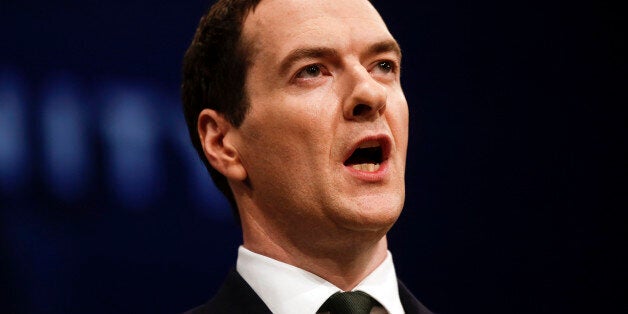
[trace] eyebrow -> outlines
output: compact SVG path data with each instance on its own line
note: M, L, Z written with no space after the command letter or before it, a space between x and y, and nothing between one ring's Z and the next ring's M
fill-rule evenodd
M397 56L400 60L402 56L400 45L393 39L389 39L391 40L387 40L376 43L370 46L368 50L367 49L367 54L371 55L385 53L392 52L397 55Z
M280 72L283 76L290 68L293 64L300 60L305 59L315 59L335 57L339 55L336 49L325 47L306 47L302 48L297 48L291 51L282 61L280 65Z
M303 59L315 59L336 57L340 54L336 49L325 47L312 46L314 47L307 47L297 48L293 50L281 61L279 69L281 74L284 75L290 68L296 62ZM400 60L401 58L401 50L398 44L395 40L391 39L390 40L386 40L375 43L368 47L365 54L370 55L392 52L397 55Z

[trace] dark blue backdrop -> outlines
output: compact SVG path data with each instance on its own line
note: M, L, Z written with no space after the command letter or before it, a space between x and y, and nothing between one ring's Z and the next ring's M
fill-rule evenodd
M408 195L404 212L388 237L399 275L423 302L439 313L626 313L626 201L626 77L625 12L608 2L510 1L374 1L404 49L403 83L411 109L411 138L407 172ZM179 102L180 61L207 1L28 1L2 0L0 12L0 312L9 313L177 313L201 303L213 293L234 260L241 233L188 142Z

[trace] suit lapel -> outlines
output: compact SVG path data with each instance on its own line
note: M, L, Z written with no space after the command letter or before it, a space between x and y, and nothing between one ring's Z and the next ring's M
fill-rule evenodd
M406 314L434 314L429 310L421 303L417 300L402 282L398 279L399 294L402 305Z
M218 292L212 299L205 304L189 311L183 314L219 314L224 313L241 314L271 314L271 312L265 304L247 283L237 272L235 269L232 269Z

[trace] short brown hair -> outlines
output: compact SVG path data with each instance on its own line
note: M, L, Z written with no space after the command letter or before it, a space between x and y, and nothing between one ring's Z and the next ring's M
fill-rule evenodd
M217 187L228 199L232 207L234 216L239 222L239 215L233 194L225 177L210 165L204 154L197 129L197 122L200 112L207 108L215 110L235 127L239 127L244 119L249 106L245 89L245 82L248 65L249 51L241 36L244 21L250 11L255 9L261 0L218 0L200 20L193 39L184 56L182 70L182 83L181 87L183 110L191 141Z

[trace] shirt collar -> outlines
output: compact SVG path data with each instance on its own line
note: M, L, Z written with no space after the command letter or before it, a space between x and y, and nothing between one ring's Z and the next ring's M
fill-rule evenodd
M342 290L322 278L307 271L253 252L240 245L238 255L236 268L238 272L274 314L294 313L294 308L303 313L315 313L330 295ZM404 313L399 297L397 281L391 253L387 252L387 258L353 290L362 290L369 294L381 304L391 314Z

